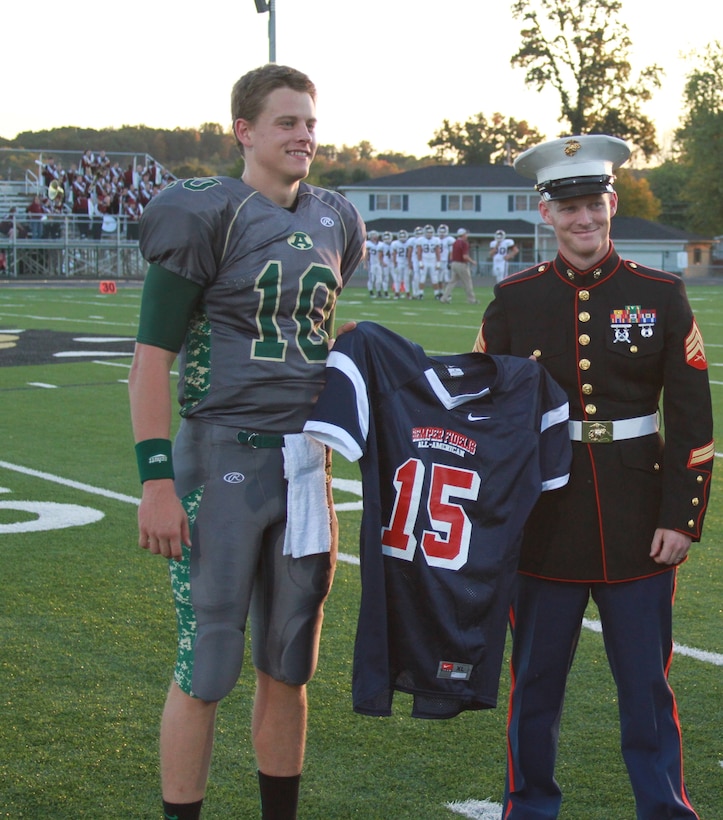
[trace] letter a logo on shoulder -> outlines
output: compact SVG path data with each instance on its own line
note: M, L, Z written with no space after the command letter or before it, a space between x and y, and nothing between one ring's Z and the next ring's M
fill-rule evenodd
M703 339L696 322L694 320L690 331L685 340L685 349L686 363L692 367L701 370L707 370L707 363L704 346Z
M298 231L292 234L287 240L288 244L298 250L309 250L313 248L313 242L310 236L306 232Z

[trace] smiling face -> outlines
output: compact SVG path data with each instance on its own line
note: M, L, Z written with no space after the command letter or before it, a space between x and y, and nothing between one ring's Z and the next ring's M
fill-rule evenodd
M568 261L582 271L586 270L593 266L607 254L609 247L611 218L617 210L617 194L595 194L567 199L547 201L540 200L539 209L544 221L553 227L557 239L560 252Z
M310 94L282 86L269 93L259 114L253 121L240 118L234 121L234 132L243 149L245 161L244 181L264 194L277 201L279 192L285 189L293 189L294 196L299 182L307 176L317 148L315 102Z

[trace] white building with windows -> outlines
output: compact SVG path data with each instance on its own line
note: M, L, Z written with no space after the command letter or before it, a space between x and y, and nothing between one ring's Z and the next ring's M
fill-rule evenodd
M427 167L340 187L340 191L358 208L369 230L397 232L402 229L412 233L417 226L447 224L453 236L459 227L467 228L473 257L477 259L479 272L489 273L488 251L495 232L501 229L515 242L521 252L510 264L510 273L552 257L557 251L552 231L542 222L537 205L539 199L530 182L505 165L470 166L452 165ZM619 253L642 264L691 277L707 275L710 269L711 240L671 227L637 217L614 217L612 225L612 238Z

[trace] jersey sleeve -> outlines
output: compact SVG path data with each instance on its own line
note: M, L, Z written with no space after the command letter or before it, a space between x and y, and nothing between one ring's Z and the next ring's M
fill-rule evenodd
M173 273L193 281L202 286L206 286L216 274L223 251L223 233L220 229L222 222L220 216L224 209L226 199L223 194L223 183L213 178L206 180L180 180L172 184L151 201L145 209L140 221L139 244L143 257L150 263L154 263Z
M192 313L201 297L201 287L189 280L179 277L152 263L149 268L144 281L141 304L139 326L136 341L175 352L181 349Z
M540 399L541 412L540 433L540 468L543 492L557 489L567 484L569 479L572 454L568 425L569 415L569 404L565 393L542 366L536 365L541 372Z
M350 461L357 461L365 452L370 420L369 400L365 377L351 356L333 349L326 360L326 383L309 418L303 427L305 432L340 453Z

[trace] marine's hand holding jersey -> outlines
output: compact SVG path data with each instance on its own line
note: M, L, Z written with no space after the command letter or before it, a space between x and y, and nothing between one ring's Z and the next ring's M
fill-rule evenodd
M352 460L360 459L364 489L364 509L361 533L362 596L355 650L353 692L354 710L371 715L390 715L394 689L414 693L414 717L449 718L463 710L493 707L496 703L510 595L524 521L542 491L562 486L567 479L570 454L567 401L562 391L539 365L527 359L470 354L429 358L419 346L373 323L364 322L338 339L327 363L327 383L304 429Z
M284 209L238 179L221 177L175 181L146 207L140 225L140 247L145 259L203 287L203 298L189 327L180 362L179 398L184 416L204 418L217 423L246 425L256 430L285 433L298 431L324 381L324 365L328 350L328 334L323 326L344 283L351 277L364 251L364 227L356 211L342 196L301 182L294 210Z
M531 516L523 544L520 569L527 573L552 579L596 582L638 578L669 570L648 556L655 528L677 530L699 541L707 505L714 455L710 390L703 341L679 277L623 260L612 249L593 271L579 273L561 257L507 278L495 288L495 298L486 311L476 350L527 357L534 354L568 395L571 419L583 423L584 440L573 442L573 464L570 482L553 500L542 498ZM607 441L616 428L607 421L649 417L657 412L662 391L666 444L658 433Z

